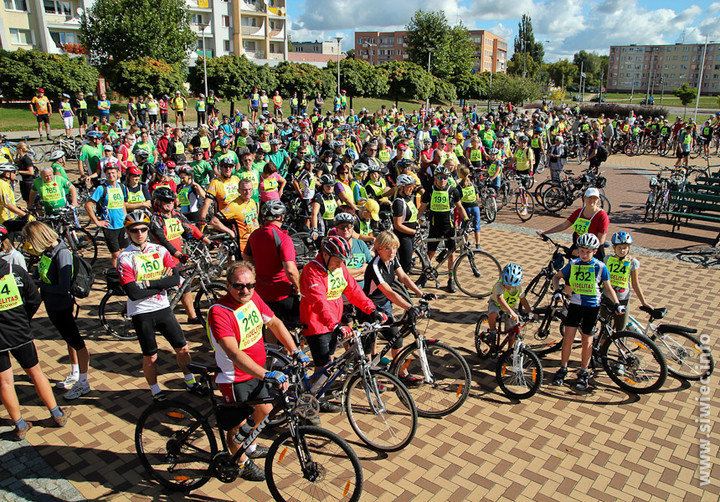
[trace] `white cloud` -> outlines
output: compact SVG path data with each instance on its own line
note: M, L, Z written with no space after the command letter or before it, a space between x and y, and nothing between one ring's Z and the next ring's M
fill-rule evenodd
M532 0L519 0L508 2L502 2L495 0L473 0L472 4L468 7L461 8L461 15L465 18L470 18L484 20L492 20L519 19L523 14L530 13L534 10L534 4Z

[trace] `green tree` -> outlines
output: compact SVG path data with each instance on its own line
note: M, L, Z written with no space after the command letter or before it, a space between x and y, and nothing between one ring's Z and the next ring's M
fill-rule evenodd
M346 59L355 59L355 49L348 49L350 50L346 51Z
M379 68L372 65L368 62L360 59L344 59L340 61L341 84L342 89L346 90L350 97L374 97L387 94L389 89L387 72ZM333 75L337 75L337 61L329 61L327 68Z
M96 69L89 65L84 57L70 57L66 55L53 55L35 50L28 51L20 50L11 52L0 50L0 91L5 99L30 99L40 86L44 88L48 97L53 100L58 100L62 93L68 93L72 95L78 91L89 92L94 91L98 77L98 73Z
M532 77L536 75L540 68L530 54L524 55L516 52L508 62L507 67L507 73L511 75L517 75L522 77L524 73L528 77Z
M514 40L514 53L519 53L521 57L526 54L532 57L535 62L539 65L543 64L544 54L544 45L540 42L536 42L533 32L531 16L523 14L518 27L518 34Z
M683 106L685 107L684 116L686 115L687 107L692 101L696 99L697 95L697 89L688 85L689 84L685 83L679 88L677 88L672 91L673 95L679 98Z
M169 64L165 62L148 58L140 58L142 59L121 61L115 67L114 73L115 77L112 83L112 89L122 95L127 96L145 95L149 93L156 95L167 94L171 95L177 90L182 90L186 79L183 63Z
M567 59L563 59L555 63L551 63L544 66L550 78L553 82L555 86L559 86L564 89L568 84L572 82L575 76L579 71L578 67Z
M586 74L586 87L591 86L598 85L603 62L601 58L597 53L582 50L574 54L573 62L578 69L578 84L580 77L580 70L582 67L582 72Z
M541 88L535 80L528 78L524 78L520 76L508 75L498 73L494 75L490 91L490 98L494 100L513 103L515 105L522 105L524 102L539 98L541 94Z
M470 74L475 62L476 48L470 37L469 33L463 25L460 24L451 28L448 33L446 42L442 45L432 54L431 63L431 73L436 76L442 78L447 78L453 76Z
M473 74L459 75L449 80L455 85L458 98L468 100L475 100L484 98L488 94L489 88L489 73L485 73L481 74Z
M414 14L406 28L408 32L406 37L409 48L409 60L422 68L427 68L428 54L432 51L430 71L433 75L442 78L470 73L475 61L475 47L466 28L461 24L451 28L443 11L428 11L418 10Z
M80 30L80 40L83 46L87 48L91 61L103 68L128 60L136 60L146 58L164 61L170 64L184 63L190 50L195 47L196 37L190 26L190 13L185 7L185 0L97 0L91 8L82 16Z
M278 86L283 96L290 96L295 90L299 93L306 92L308 97L312 98L318 91L323 97L334 96L337 88L336 75L327 69L321 69L306 63L293 63L285 61L281 63L273 69L273 73L278 81Z
M437 77L433 77L433 88L430 96L431 100L438 102L450 103L457 99L457 94L456 87L448 81Z
M434 83L432 75L422 68L414 63L403 61L392 61L379 66L380 68L387 72L389 89L387 94L395 99L396 103L402 98L419 100L431 97L434 90Z

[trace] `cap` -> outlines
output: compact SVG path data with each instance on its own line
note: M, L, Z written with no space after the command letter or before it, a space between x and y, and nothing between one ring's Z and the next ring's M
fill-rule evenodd
M397 147L398 150L407 150L407 145L403 143L399 143Z
M179 91L177 91L174 93L178 95L182 93L178 90Z
M371 217L374 221L379 221L379 213L380 207L378 202L373 199L368 199L365 203L365 209L370 213Z
M103 148L104 151L108 151L112 152L113 150L113 149L112 145L105 145Z
M584 194L584 197L600 197L600 193L598 189L593 187L591 187L586 190Z
M43 88L39 88L38 91L39 92L43 92L44 94L44 89Z

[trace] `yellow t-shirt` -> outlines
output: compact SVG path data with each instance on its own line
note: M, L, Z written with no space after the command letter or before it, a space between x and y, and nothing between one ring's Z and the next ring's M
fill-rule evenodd
M36 96L31 101L35 106L35 112L38 114L49 114L49 99L45 96L40 98Z
M238 197L238 190L239 178L234 175L227 180L223 181L218 178L213 179L210 183L206 192L216 198L219 212L223 210Z
M14 194L9 184L5 180L0 180L0 225L12 217L10 213L6 208L6 204L14 204L15 202Z
M241 251L244 250L250 235L254 230L258 228L258 210L256 202L252 198L244 203L232 202L226 208L221 211L226 218L235 220L238 227L238 238Z

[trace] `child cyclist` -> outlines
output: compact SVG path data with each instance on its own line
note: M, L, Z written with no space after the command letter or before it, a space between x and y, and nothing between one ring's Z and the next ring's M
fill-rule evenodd
M609 270L610 282L620 304L626 307L625 313L615 315L614 327L617 332L625 329L628 317L627 308L630 296L630 283L642 305L648 308L654 308L647 302L639 280L639 261L630 255L630 249L633 242L632 236L628 232L621 231L613 234L611 241L613 245L614 255L606 257L604 261ZM604 290L604 299L606 303L610 297L607 290Z
M510 329L519 323L520 319L515 309L519 301L527 312L532 312L532 309L522 291L522 285L523 271L521 266L513 263L510 263L503 268L501 280L498 280L491 292L488 303L488 326L489 330L488 334L493 338L496 334L497 318L503 311L507 316L506 329ZM510 338L508 346L511 348L514 344L514 338Z
M587 390L589 374L588 369L592 353L593 338L599 314L601 297L600 289L602 286L612 305L615 313L620 314L624 312L624 307L618 301L617 296L610 282L610 274L606 265L594 257L601 243L595 234L587 233L578 237L577 242L579 257L573 259L553 276L553 285L556 292L553 299L558 301L564 294L559 285L560 278L565 281L565 291L572 290L565 326L561 357L561 366L553 380L553 385L563 385L567 372L567 367L576 333L579 327L582 338L581 369L578 376L575 388L582 391Z

